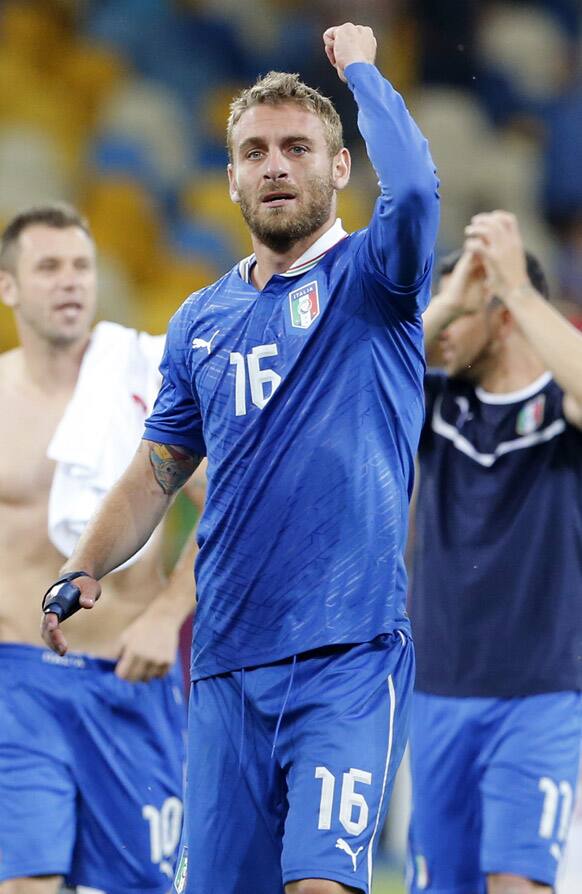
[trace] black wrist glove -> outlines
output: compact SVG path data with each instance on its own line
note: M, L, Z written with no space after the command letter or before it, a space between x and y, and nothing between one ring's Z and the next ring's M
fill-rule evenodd
M74 571L66 574L52 584L50 586L44 595L42 602L42 609L45 614L52 612L56 614L60 623L70 617L80 609L80 589L70 582L84 575L90 577L85 571Z

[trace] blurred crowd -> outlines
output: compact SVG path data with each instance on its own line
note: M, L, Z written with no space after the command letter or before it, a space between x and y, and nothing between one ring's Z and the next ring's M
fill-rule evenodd
M322 53L321 32L331 24L350 19L372 25L379 37L379 66L403 94L430 142L442 183L442 222L439 249L443 253L459 245L464 226L474 212L501 207L517 213L529 247L540 256L551 273L553 293L570 317L582 325L582 39L578 0L266 0L243 3L238 0L5 0L0 5L0 224L27 204L62 198L75 202L89 217L101 255L101 316L157 332L164 331L169 316L191 291L213 280L251 249L241 217L226 194L224 130L231 95L271 68L294 71L332 97L344 119L346 140L356 159L352 183L340 200L340 214L348 230L366 225L377 187L362 154L351 97L338 81ZM0 351L16 343L9 313L0 310Z

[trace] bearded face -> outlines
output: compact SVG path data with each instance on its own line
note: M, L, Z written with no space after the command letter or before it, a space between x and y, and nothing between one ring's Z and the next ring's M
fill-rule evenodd
M335 193L345 185L349 178L349 155L344 148L335 157L331 156L323 123L316 114L291 101L275 105L255 105L244 112L233 129L232 148L233 161L228 170L231 199L240 205L243 216L255 240L278 253L285 253L296 243L308 240L333 220L335 212Z
M248 227L258 240L274 251L284 252L296 242L304 240L318 231L330 217L334 196L334 189L330 172L327 176L314 175L306 180L301 189L296 188L292 189L284 185L276 187L270 185L257 197L250 188L240 189L240 205L243 216Z

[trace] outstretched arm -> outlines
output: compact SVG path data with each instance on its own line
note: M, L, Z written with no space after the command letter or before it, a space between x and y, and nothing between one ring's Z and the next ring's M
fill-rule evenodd
M405 289L415 284L428 269L437 232L439 215L438 182L427 143L408 111L402 98L374 66L376 42L371 28L348 23L324 32L324 47L329 60L336 69L341 80L347 82L355 97L358 107L358 123L372 164L380 181L381 195L369 229L369 253L372 266L393 284Z
M83 534L73 554L63 567L62 574L80 569L89 576L77 578L74 583L81 590L80 605L86 609L92 608L99 597L101 590L98 580L131 557L145 544L163 517L172 500L202 459L180 447L168 446L143 440L134 458L124 474L107 496ZM43 616L41 632L46 643L61 655L68 649L56 615L51 612Z
M578 428L582 428L582 334L534 289L528 278L523 244L516 217L504 210L476 215L466 229L466 248L478 256L485 267L489 286L493 292L508 308L526 338L550 371L565 393L564 412L567 419Z

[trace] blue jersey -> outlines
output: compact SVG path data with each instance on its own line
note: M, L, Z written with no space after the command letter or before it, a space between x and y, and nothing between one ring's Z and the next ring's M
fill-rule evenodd
M193 680L246 666L264 664L330 644L365 642L408 623L405 608L406 576L402 557L414 458L423 417L423 355L421 314L429 295L432 248L438 224L437 182L427 145L408 113L401 98L371 65L356 62L345 70L359 107L359 124L382 187L369 228L349 236L336 223L284 274L274 275L259 293L250 280L251 257L214 284L192 295L171 320L162 368L164 382L144 436L152 441L180 446L208 457L208 498L198 534L200 548L196 569L198 605L193 644Z
M415 527L416 534L411 609L418 654L417 689L439 695L509 697L582 688L582 433L567 423L563 413L563 393L548 373L518 394L489 394L464 382L437 373L426 376L427 418L420 445L421 477Z

